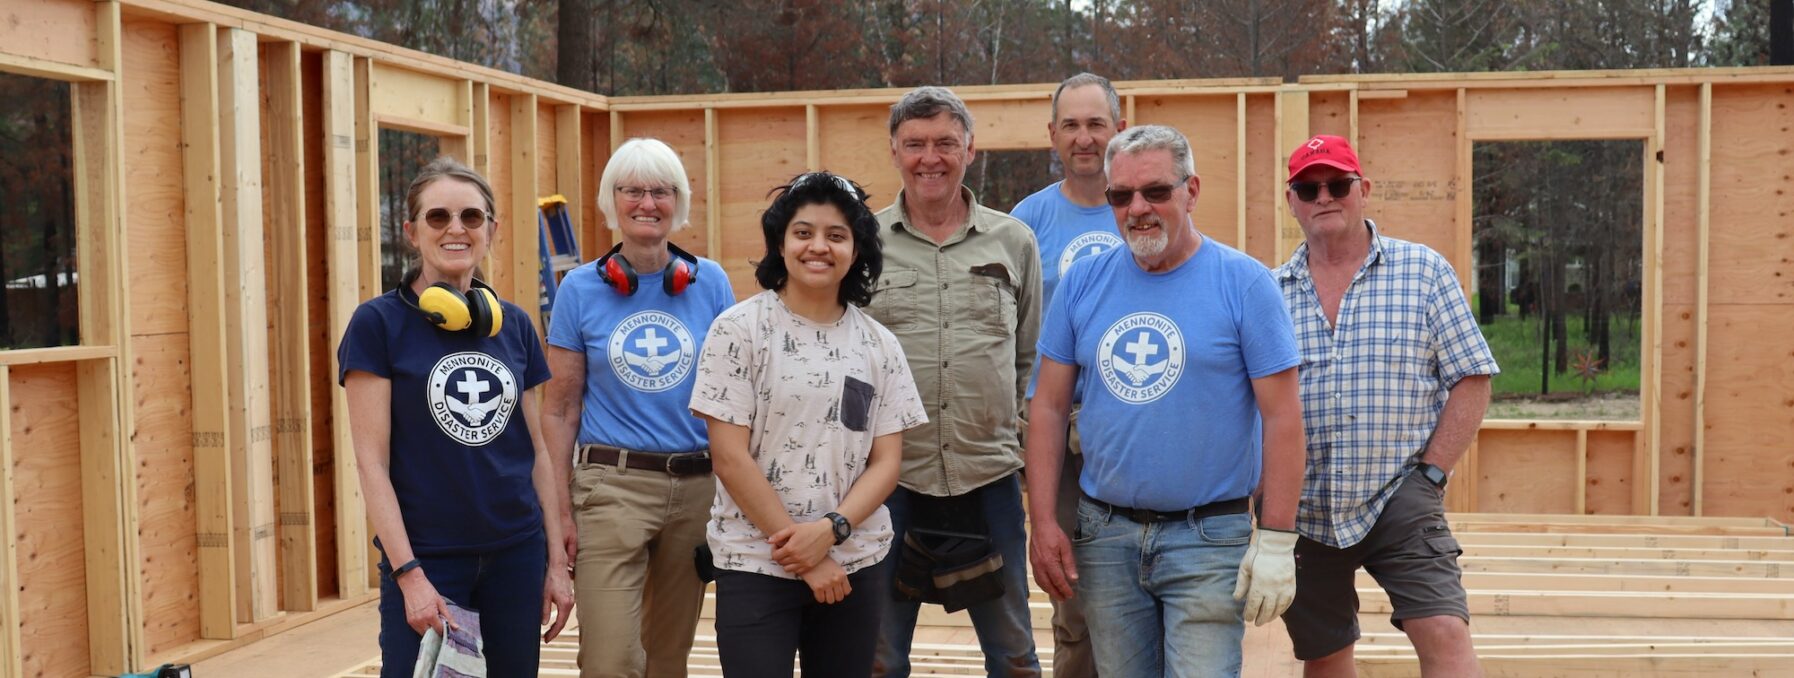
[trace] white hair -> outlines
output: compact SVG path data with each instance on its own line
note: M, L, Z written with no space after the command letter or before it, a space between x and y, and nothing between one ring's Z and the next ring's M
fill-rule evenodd
M669 186L675 190L676 206L672 214L673 232L689 226L689 217L692 200L690 180L677 153L662 141L652 138L631 138L616 150L604 168L598 188L597 206L611 229L617 229L619 222L617 210L616 189L620 182L634 181Z

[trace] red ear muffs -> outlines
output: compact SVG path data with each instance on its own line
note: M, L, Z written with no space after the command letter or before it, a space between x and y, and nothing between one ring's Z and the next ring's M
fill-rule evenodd
M696 281L698 273L697 257L668 242L669 260L662 272L662 289L668 296L676 296L681 294ZM640 288L637 274L626 258L620 255L621 244L618 244L597 261L596 271L603 282L624 296L631 296Z
M619 255L621 244L615 246L597 262L597 273L602 281L623 296L632 296L638 288L638 276L625 257Z

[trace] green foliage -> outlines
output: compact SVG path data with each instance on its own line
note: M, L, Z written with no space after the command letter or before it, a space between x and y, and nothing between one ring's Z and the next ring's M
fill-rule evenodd
M1535 313L1524 320L1519 319L1517 306L1509 305L1509 312L1492 323L1482 325L1482 330L1502 371L1492 381L1494 394L1535 395L1539 393L1541 372L1545 367L1541 353L1541 320ZM1586 386L1573 371L1551 374L1550 393L1571 393L1622 391L1636 393L1640 383L1640 325L1637 318L1615 316L1611 320L1613 330L1611 361ZM1581 351L1594 352L1593 345L1585 341L1584 319L1579 315L1573 314L1566 319L1571 355Z

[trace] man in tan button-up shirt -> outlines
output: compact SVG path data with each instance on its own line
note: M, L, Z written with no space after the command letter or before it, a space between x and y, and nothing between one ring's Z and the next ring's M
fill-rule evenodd
M890 111L891 159L905 186L894 203L877 214L884 243L884 269L867 312L898 336L928 413L928 423L905 432L900 485L887 502L899 545L910 526L987 534L992 552L1001 557L1002 595L968 607L991 676L1040 675L1028 610L1026 534L1017 472L1021 467L1018 416L1034 359L1039 326L1040 266L1036 242L1028 227L1005 213L981 206L962 182L973 156L972 117L958 97L942 87L920 87L906 94ZM908 652L920 604L915 600L894 600L886 607L874 675L908 676ZM893 580L901 565L892 557L884 567Z

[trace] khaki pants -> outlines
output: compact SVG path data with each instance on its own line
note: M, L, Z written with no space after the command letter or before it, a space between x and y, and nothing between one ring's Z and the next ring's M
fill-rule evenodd
M575 583L580 639L579 664L583 678L684 678L706 586L698 579L694 566L694 549L703 544L715 487L713 475L672 476L664 473L606 465L579 464L572 477L570 495L579 536Z

